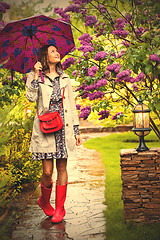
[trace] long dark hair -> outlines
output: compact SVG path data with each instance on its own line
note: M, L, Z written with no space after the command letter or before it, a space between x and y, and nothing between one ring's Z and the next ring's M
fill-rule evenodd
M54 46L56 48L54 45L46 45L42 47L41 47L39 51L38 52L38 61L41 62L42 66L42 71L47 72L45 71L49 71L48 58L47 60L48 54L48 49L50 46ZM63 69L61 62L60 62L56 64L56 69L57 73L59 71L61 72Z

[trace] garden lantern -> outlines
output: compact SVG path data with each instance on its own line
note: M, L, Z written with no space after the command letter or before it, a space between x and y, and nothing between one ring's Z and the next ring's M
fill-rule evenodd
M145 145L144 139L144 135L145 136L149 134L151 130L150 125L150 109L147 105L143 104L141 97L140 95L139 102L134 108L132 111L134 114L134 124L132 129L136 135L140 137L140 142L138 148L136 150L139 152L145 151L150 149Z

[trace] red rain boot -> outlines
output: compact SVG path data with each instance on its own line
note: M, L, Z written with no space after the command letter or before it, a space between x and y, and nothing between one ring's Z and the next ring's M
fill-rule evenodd
M39 205L42 209L46 215L52 217L54 215L55 211L55 209L51 206L50 201L51 192L52 192L53 183L51 183L51 188L48 188L44 187L41 183L41 193L42 193L40 198L38 199L38 203Z
M51 220L52 223L58 223L62 221L64 216L65 216L65 212L64 205L66 198L67 187L67 183L64 185L56 185L56 201L55 205L56 205L55 213Z

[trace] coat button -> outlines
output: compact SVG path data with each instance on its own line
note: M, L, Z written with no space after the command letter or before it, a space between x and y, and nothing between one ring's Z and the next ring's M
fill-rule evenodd
M64 111L67 113L67 110Z
M65 125L68 126L68 123Z

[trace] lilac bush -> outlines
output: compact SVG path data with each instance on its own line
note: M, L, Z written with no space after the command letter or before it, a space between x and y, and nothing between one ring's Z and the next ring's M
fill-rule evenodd
M76 48L73 53L74 61L68 60L69 62L64 61L63 65L65 69L69 70L79 83L79 87L75 90L79 92L78 97L91 102L91 107L86 109L86 115L81 111L80 116L84 116L85 120L92 110L97 111L97 117L102 120L105 114L98 114L102 111L110 111L109 118L113 119L123 114L112 115L112 110L111 103L116 102L118 106L122 106L132 108L137 102L140 94L154 113L154 120L151 116L151 126L160 139L160 133L156 125L157 121L156 118L160 120L160 93L159 89L160 83L160 77L159 73L160 65L160 55L159 51L160 41L160 27L159 25L160 15L158 11L158 2L155 0L151 1L146 4L146 0L142 1L135 0L131 1L127 0L127 8L123 9L124 5L121 0L114 1L90 0L72 0L69 6L62 11L62 9L55 9L55 12L59 14L62 18L70 19L70 22L73 27L73 32L78 40ZM78 19L79 25L76 24ZM66 16L65 14L71 15Z

